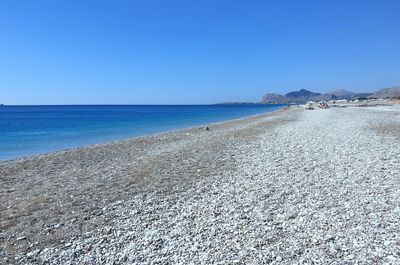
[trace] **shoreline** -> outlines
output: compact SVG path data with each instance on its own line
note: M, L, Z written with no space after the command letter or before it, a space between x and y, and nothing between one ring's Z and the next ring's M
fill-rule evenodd
M186 127L157 132L134 136L120 139L112 140L107 141L93 144L86 144L74 147L51 151L40 153L20 156L13 158L1 160L0 158L0 165L3 163L10 162L16 160L20 160L43 156L51 155L55 153L61 153L75 150L76 149L86 148L93 147L100 145L104 145L133 140L138 138L145 137L158 136L159 134L172 133L186 130L190 130L198 128L203 126L210 126L219 125L220 123L233 122L245 119L251 118L264 115L271 113L282 111L284 106L283 106L275 110L253 115L246 116L239 118L229 119L215 122L207 123Z
M0 259L25 264L99 263L103 264L164 263L270 263L310 261L329 263L334 261L362 263L400 261L398 252L400 229L398 201L400 168L399 107L351 108L334 108L310 111L295 107L244 118L216 123L207 131L198 127L64 151L0 164L0 247ZM356 247L355 240L364 247Z
M31 156L0 162L0 195L0 213L7 218L0 221L6 228L8 241L5 241L9 253L20 254L33 242L39 242L40 246L53 245L89 231L110 221L102 215L97 216L104 208L117 201L123 201L135 195L157 192L168 193L179 187L186 187L198 178L199 174L214 175L233 168L231 157L224 148L226 143L256 135L257 126L261 124L273 124L287 122L298 109L286 110L281 109L270 112L209 124L209 132L199 126L93 145L44 154ZM21 236L30 239L17 241ZM224 137L233 138L229 142ZM7 244L14 241L15 246ZM221 161L227 164L222 167ZM25 232L27 226L32 226ZM51 233L51 238L45 235ZM32 224L32 220L39 221Z

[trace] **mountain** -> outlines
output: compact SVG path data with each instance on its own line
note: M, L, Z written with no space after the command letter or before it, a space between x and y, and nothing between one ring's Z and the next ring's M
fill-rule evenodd
M332 100L345 99L368 98L383 98L400 97L400 85L395 87L387 88L379 90L375 93L356 93L348 91L341 89L322 94L309 91L305 89L301 89L297 91L293 91L288 93L284 95L273 93L268 93L262 97L261 103L265 103L286 104L291 103L302 104L308 101L318 101L325 100L327 101Z
M285 104L289 103L289 99L284 96L279 94L270 93L265 95L264 95L261 102L264 103L281 104Z
M357 94L349 91L347 91L343 89L339 89L337 90L326 93L328 95L335 95L337 97L351 98L355 96Z
M396 97L400 97L400 86L396 86L398 87L394 87L382 89L371 95L368 97L375 98L387 98Z
M335 95L336 97L346 99L360 98L367 97L373 94L371 93L356 93L348 91L341 89L340 89L330 92L330 93Z
M323 99L325 100L344 99L365 98L373 94L371 93L356 93L344 90L345 89L341 89L333 91L323 94Z
M317 98L322 95L320 93L316 93L303 89L298 90L300 91L293 91L286 94L285 95L275 94L270 93L263 96L262 101L262 103L272 103L281 104L294 103L301 104L311 100L317 100Z
M356 93L353 98L366 98L372 95L374 93Z
M371 95L371 93L354 93L349 91L343 90L338 90L327 93L322 94L309 91L305 89L301 89L298 91L293 91L288 93L284 95L270 93L263 96L262 103L271 103L284 104L291 103L302 104L308 101L319 101L323 100L330 101L328 100L346 99L350 99L357 98L366 97Z
M300 91L293 91L286 94L285 96L289 101L289 103L304 103L308 101L316 101L321 95L320 93L316 93L303 89L298 90Z
M310 97L322 95L319 93L314 93L310 91L303 89L298 90L300 91L293 91L286 94L285 93L285 97L289 98L293 98Z

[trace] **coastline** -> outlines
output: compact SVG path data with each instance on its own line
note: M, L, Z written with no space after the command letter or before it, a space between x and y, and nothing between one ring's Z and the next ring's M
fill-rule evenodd
M248 117L254 115L266 113L283 108L282 104L270 106L256 104L257 107L247 108L229 107L231 106L221 107L217 105L102 105L32 106L8 106L15 109L7 109L0 125L6 141L2 141L0 145L0 162L26 157L47 154L59 151L63 151L93 145L112 142L167 132L195 127L210 123L210 124ZM24 115L31 111L37 114L29 118L44 126L36 125L31 126L27 123L20 123L25 119ZM58 114L50 120L47 119L45 113L54 111ZM58 124L57 117L65 121L54 127L50 124ZM10 131L7 127L15 129ZM83 118L78 118L80 114ZM15 116L14 112L19 114Z
M44 239L46 244L64 240L62 233L66 226L56 231L49 243L45 235L39 233L43 225L50 229L52 225L60 223L67 223L73 219L71 212L74 211L76 216L84 215L84 212L98 211L105 207L112 202L123 200L132 195L132 191L125 190L119 194L106 189L105 183L112 180L115 186L123 187L127 185L134 188L134 193L141 193L152 192L154 188L158 190L174 189L177 185L185 184L197 176L197 162L204 164L219 153L219 150L210 149L214 154L202 149L214 140L214 135L240 133L250 126L256 126L260 123L276 123L285 122L281 115L286 116L288 112L281 109L273 111L241 118L208 124L210 130L206 131L203 126L198 126L103 143L13 159L0 162L1 197L0 210L3 216L11 215L10 220L4 220L6 229L10 226L15 230L11 235L14 240L21 234L28 237L35 237L38 232L38 238ZM191 165L174 170L170 170L167 162L176 159L180 161L185 160L185 153L193 156L191 149L186 150L188 145L200 152L208 152L198 161L194 157ZM24 231L26 223L20 220L26 215L31 216L24 221L30 223L32 218L37 219L44 217L41 222L28 231ZM86 220L81 231L74 233L79 235L82 231L89 231L98 225L98 221ZM123 167L128 166L133 172L127 177L118 175L127 173L125 167L119 172L112 172L116 163ZM17 242L16 250L11 245L12 253L18 253L27 247L27 241ZM73 200L66 205L58 205L59 200L69 199L69 195L74 196ZM89 203L89 198L97 195L96 205ZM219 165L215 165L207 171L214 174ZM169 182L165 182L159 175L168 174ZM108 180L103 177L104 173L111 176ZM98 187L93 187L92 182L98 183ZM199 166L204 172L205 166ZM160 170L152 167L158 165ZM65 212L64 207L70 211ZM217 171L223 171L222 167ZM31 197L32 201L26 199Z
M22 263L39 264L46 261L52 264L70 262L111 264L117 260L121 263L150 262L200 263L227 262L257 263L308 260L326 262L334 260L349 261L360 260L366 262L376 259L383 262L398 257L396 250L400 229L398 221L400 214L396 208L400 186L397 177L400 173L399 153L400 142L395 133L399 131L398 108L350 108L307 111L295 107L263 114L211 124L209 131L196 127L14 160L0 162L1 198L1 256ZM356 238L367 247L355 250L352 244ZM383 249L381 254L373 251L378 246ZM372 225L377 221L387 230Z

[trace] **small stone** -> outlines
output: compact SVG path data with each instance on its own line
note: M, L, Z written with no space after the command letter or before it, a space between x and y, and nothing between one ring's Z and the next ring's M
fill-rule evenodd
M107 227L108 228L105 228L104 232L106 233L104 234L108 234L106 235L111 234L112 230L111 228Z
M326 241L334 241L335 239L336 238L332 235L329 235L329 233L326 237Z
M208 130L207 131L210 129L208 128L210 127L206 126L205 125L204 130Z
M20 236L22 237L19 237L15 240L18 241L24 240L28 239L24 236Z
M58 224L60 223L53 225L53 229L59 229L62 225L63 224Z
M40 253L40 249L36 249L38 250L32 251L26 254L28 255L25 255L29 258L33 257L34 256L35 256Z

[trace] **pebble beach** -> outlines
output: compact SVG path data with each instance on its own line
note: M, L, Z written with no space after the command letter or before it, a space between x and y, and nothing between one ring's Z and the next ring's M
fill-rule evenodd
M207 125L210 129L205 131L203 126L12 160L0 163L0 264L400 264L400 106L380 106L319 109L309 111L296 107L255 116Z

